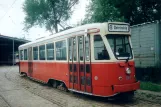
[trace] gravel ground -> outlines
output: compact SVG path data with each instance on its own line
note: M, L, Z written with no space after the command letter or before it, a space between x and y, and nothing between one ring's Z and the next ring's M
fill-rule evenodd
M55 105L55 106L66 107L125 107L161 107L160 102L158 102L158 100L154 101L148 100L144 97L142 98L143 95L147 96L138 92L136 92L136 96L132 102L123 101L113 100L105 98L95 97L84 95L76 93L68 92L64 92L54 88L50 87L45 84L39 83L32 80L28 78L20 77L18 73L18 67L16 66L2 66L4 67L0 67L0 81L5 81L5 84L9 85L11 83L15 85L15 89L16 87L19 89L24 90L30 93L36 97L37 96ZM4 105L1 107L14 107L12 102L10 104L6 99L6 98L0 95L0 105ZM3 91L3 87L0 87L0 92ZM26 96L21 96L22 98L22 99Z

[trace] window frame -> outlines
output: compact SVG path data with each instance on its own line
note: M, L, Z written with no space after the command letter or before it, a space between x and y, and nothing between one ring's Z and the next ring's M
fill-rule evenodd
M22 62L24 59L24 49L20 49L20 53L19 57ZM23 58L20 57L22 57L23 54ZM22 55L21 54L22 51Z
M68 54L67 52L68 57L67 55L67 61L68 59L70 63L71 62L70 57L71 53L72 54L73 60L73 62L78 62L78 58L79 60L78 55L78 37L80 36L71 36L67 38L67 50ZM73 38L75 38L75 48L76 48L74 52L72 51L70 54L71 49L70 51L69 43L72 38L71 45L74 50L74 47ZM74 53L75 55L76 56L73 55ZM76 59L73 58L76 57Z
M84 48L83 46L84 52L84 58L85 62L90 62L91 60L91 36L92 35L88 34L85 36L84 37L83 41L84 39L83 43L84 41ZM86 48L86 40L88 37L88 46ZM87 57L87 52L86 54L87 50L88 48L88 60Z
M37 61L39 60L39 50L38 46L33 46L32 49L32 55L33 53L32 58L33 56L32 60ZM34 59L34 48L37 48L37 59Z
M66 39L62 39L54 42L55 52L55 60L57 61L61 61L59 62L64 61L68 61L68 44L67 37ZM66 53L66 59L64 60L65 59L61 60L63 59L59 60L57 58L57 50L56 43L61 42L61 41L65 41Z
M72 37L75 38L75 45L73 40L73 48L74 50L73 49L74 53L73 53L73 62L77 62L78 61L78 41L77 41L78 39L77 39L77 36ZM75 60L74 58L76 58ZM77 48L75 49L75 48ZM74 40L74 39L73 39ZM74 47L75 46L75 47Z
M38 60L43 61L45 61L46 60L46 44L41 44L43 45L39 45L38 48ZM40 59L40 47L41 47L44 46L44 57L45 59Z
M111 60L112 59L110 54L109 47L108 45L107 47L107 41L103 39L106 39L100 34L93 34L92 39L92 50L93 48L92 52L93 52L92 56L93 58L92 59L96 62L107 62ZM97 37L99 35L101 37L103 44L104 42L104 46L106 49L107 53L109 57L108 59L96 59L95 56L95 42L94 44L95 40L94 40L96 35Z
M112 53L116 59L117 60L127 60L125 59L119 59L113 51L111 46L108 40L107 36L113 35L113 36L115 35L120 36L118 35L123 35L127 36L128 42L129 43L124 43L126 44L124 45L129 44L130 51L131 55L131 58L127 57L130 59L128 60L132 60L134 57L131 44L130 39L130 35L122 34L106 34L105 36L107 40L107 41L109 44L110 48L112 52ZM117 46L116 42L116 38L115 40L114 45L115 46ZM115 48L117 47L113 47ZM115 49L114 50L115 52Z
M28 49L25 49L24 50L24 60L27 61L28 59ZM25 50L26 50L26 59L25 56Z
M47 43L45 44L46 48L45 53L46 51L46 60L48 61L54 61L56 59L55 56L55 42L49 42L51 43ZM50 45L48 44L53 44L53 52L54 50L53 55L54 58L50 60L49 60L47 54L48 56L47 51L47 45Z
M77 36L77 53L78 57L77 58L79 62L84 62L85 58L84 57L85 57L84 52L85 54L84 49L84 37L85 39L84 35L81 35ZM80 38L82 38L82 44L81 42L82 48L82 58L84 59L81 60L80 56L81 58L80 50ZM78 45L79 45L79 46L78 47Z

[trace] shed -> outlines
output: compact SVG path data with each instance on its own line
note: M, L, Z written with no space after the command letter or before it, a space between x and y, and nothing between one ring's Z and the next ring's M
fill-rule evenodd
M145 23L137 25L131 26L131 34L132 34L131 38L133 47L135 62L136 67L141 68L153 67L157 66L161 64L161 33L159 29L159 22L157 21L149 23Z
M4 36L5 35L0 35L0 65L9 64L14 64L15 54L17 51L18 53L18 47L23 44L29 42L28 40L18 38L14 37Z

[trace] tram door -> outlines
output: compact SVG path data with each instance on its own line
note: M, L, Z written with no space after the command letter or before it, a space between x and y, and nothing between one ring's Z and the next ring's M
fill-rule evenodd
M73 89L80 91L82 91L90 93L92 92L91 81L91 67L90 46L90 36L77 36L77 38L75 37L69 38L68 42L69 48L69 76L70 84L70 88Z
M33 68L32 55L32 47L29 47L28 50L28 72L30 77L32 77Z

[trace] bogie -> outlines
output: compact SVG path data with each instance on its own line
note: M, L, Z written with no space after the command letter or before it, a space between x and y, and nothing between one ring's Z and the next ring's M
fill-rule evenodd
M51 78L48 82L48 85L49 83L51 87L52 86L54 88L56 88L63 91L68 91L68 89L64 82L52 79Z
M21 72L20 75L22 77L27 77L27 73L23 72Z

